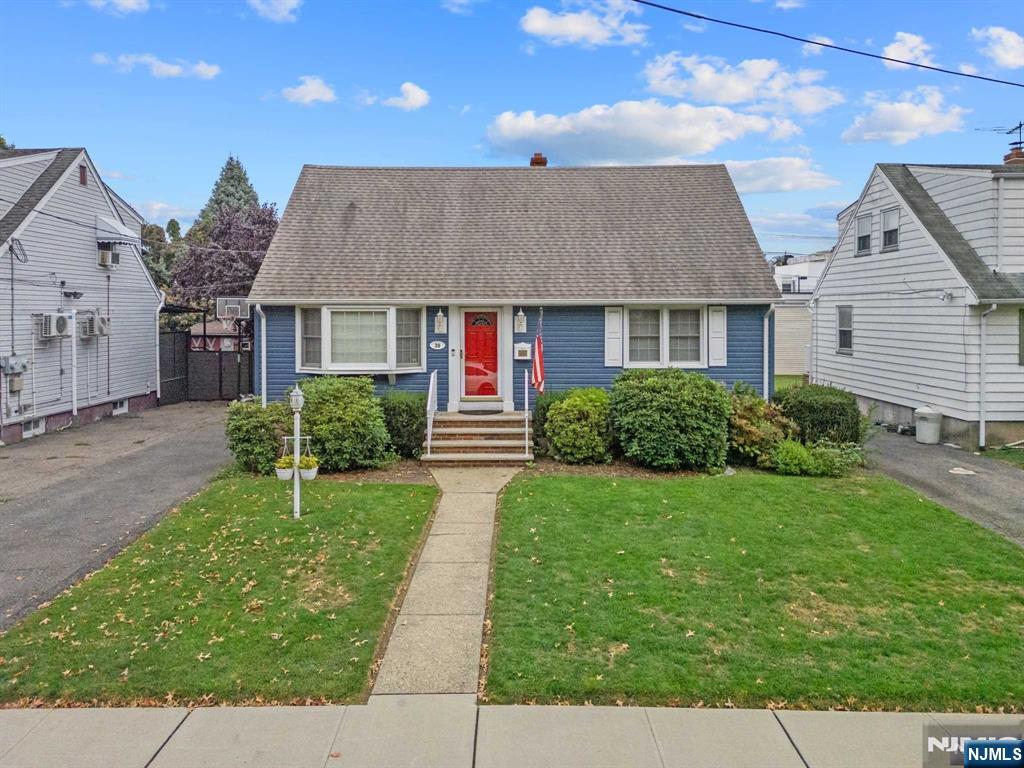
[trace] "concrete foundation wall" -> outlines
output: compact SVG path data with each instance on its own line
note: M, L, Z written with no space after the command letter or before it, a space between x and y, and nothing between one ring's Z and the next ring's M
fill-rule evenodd
M54 432L74 426L79 426L95 422L113 416L113 401L79 408L77 416L73 416L70 411L45 416L47 433ZM156 407L158 403L156 393L151 393L128 398L128 413L136 413ZM23 439L23 427L21 423L0 426L0 443L9 444L19 442Z

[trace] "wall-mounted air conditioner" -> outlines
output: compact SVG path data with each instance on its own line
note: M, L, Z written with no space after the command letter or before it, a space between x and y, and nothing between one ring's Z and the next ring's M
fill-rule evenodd
M112 267L119 265L119 253L115 244L100 244L98 252L98 265L102 267Z
M90 338L98 335L97 328L97 316L93 314L79 316L79 336L82 338Z
M42 316L39 327L40 331L40 337L43 339L49 339L57 337L69 337L73 332L71 316L63 313L47 313Z
M111 320L109 316L101 315L96 315L96 325L97 335L102 336L109 336L111 331Z

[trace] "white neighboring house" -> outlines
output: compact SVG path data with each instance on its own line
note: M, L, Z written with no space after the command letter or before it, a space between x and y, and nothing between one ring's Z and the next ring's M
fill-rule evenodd
M774 276L783 298L775 306L776 335L775 340L775 375L806 375L808 371L809 350L811 338L811 318L808 305L831 250L800 256L790 257L784 262L774 265Z
M159 389L158 314L164 298L141 260L142 217L103 183L87 152L80 148L0 150L0 441L11 442L75 424L157 405Z
M839 240L813 295L811 380L855 392L863 407L876 406L878 417L890 422L911 423L913 409L927 405L943 414L943 438L968 446L998 445L1024 438L1024 153L1018 148L1007 155L1003 165L940 165L876 164L858 201L839 215Z

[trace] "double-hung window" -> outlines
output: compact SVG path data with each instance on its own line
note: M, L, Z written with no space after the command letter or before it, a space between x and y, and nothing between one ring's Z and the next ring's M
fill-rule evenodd
M300 347L299 364L303 369L382 373L422 369L424 361L424 309L420 307L319 307L302 309L299 324Z
M882 212L882 250L893 250L898 248L899 242L899 224L900 212L898 208L888 209Z
M627 314L628 338L626 365L630 367L701 367L705 364L706 322L703 308L697 307L688 308L661 307L657 308L631 308Z
M860 255L871 253L871 236L872 222L870 214L856 218L856 254Z
M841 305L837 307L837 351L846 354L852 354L853 350L853 307L849 305Z

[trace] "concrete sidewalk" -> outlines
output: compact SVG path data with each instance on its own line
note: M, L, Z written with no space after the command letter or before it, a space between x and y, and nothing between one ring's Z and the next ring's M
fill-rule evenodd
M477 706L473 694L440 695L375 695L367 705L353 706L247 708L0 710L0 768L340 768L475 768L861 768L872 764L891 768L922 768L925 725L940 726L944 734L955 726L998 725L1017 735L1024 726L1023 716L593 707Z

